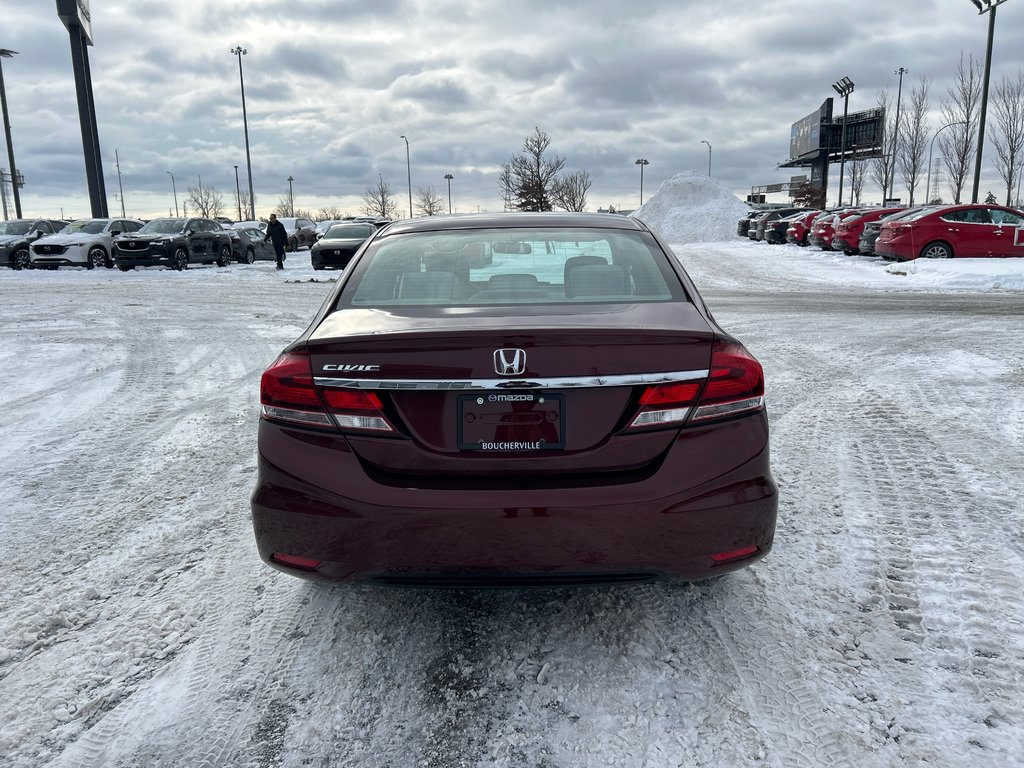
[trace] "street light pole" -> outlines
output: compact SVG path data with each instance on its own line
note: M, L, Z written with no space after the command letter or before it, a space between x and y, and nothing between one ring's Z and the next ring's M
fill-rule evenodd
M8 155L10 166L10 171L15 208L16 218L22 218L22 213L18 183L19 176L15 164L13 145L2 68L2 58L10 58L19 52L7 49L0 49L0 105L2 109Z
M115 149L115 163L118 175L119 189L122 212L122 218L126 217L121 173L119 165L118 149Z
M932 166L932 156L935 140L941 131L955 125L967 125L966 121L954 121L940 127L933 136L930 143L927 180L926 187L925 205L930 204L930 181Z
M294 208L293 183L294 180L292 176L289 176L287 180L289 184L289 205L290 217L295 217Z
M249 139L247 121L247 115L244 88L244 81L241 56L247 54L247 50L240 46L231 49L231 53L237 56L239 69L245 142L249 192L250 196L249 201L250 216L251 220L255 220L254 197Z
M242 219L241 203L238 170L238 165L234 165L235 176L236 180L236 199L238 207L238 211L239 221L243 220Z
M172 183L172 191L174 196L175 210L175 218L179 217L178 203L176 195L176 191L175 180L173 174L169 171L166 173L171 177Z
M976 155L974 180L972 198L972 203L978 203L983 153L990 74L994 31L996 16L996 7L1007 0L984 0L984 7L981 0L970 0L978 9L979 15L989 12L989 19L987 45L979 121L979 131Z
M889 178L889 190L886 199L892 199L894 191L899 132L900 124L900 112L903 75L910 71L901 66L898 70L894 71L899 77L896 118L894 125L892 145L892 165Z
M407 159L407 177L408 185L409 207L409 215L410 219L413 218L413 212L411 188L411 166L410 159L409 140L403 135L399 137L405 140Z
M701 143L707 145L708 149L708 177L710 178L712 174L712 148L709 142L705 140L701 140Z
M845 162L846 146L846 134L848 111L848 103L849 95L853 92L855 85L849 78L844 76L842 79L832 85L833 89L840 95L844 97L844 112L840 146L840 173L839 196L838 195L839 206L842 206Z
M643 183L644 167L650 164L647 159L642 158L638 158L634 164L640 166L640 205L643 206Z
M444 177L447 181L448 189L449 214L453 213L452 212L451 189L451 183L454 177L451 173L446 173Z

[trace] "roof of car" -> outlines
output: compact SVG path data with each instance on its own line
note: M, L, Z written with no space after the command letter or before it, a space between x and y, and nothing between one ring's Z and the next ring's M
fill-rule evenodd
M387 234L396 234L425 231L464 229L567 227L615 229L646 231L646 226L637 219L616 214L564 212L506 212L498 213L463 214L422 217L394 222L388 226Z

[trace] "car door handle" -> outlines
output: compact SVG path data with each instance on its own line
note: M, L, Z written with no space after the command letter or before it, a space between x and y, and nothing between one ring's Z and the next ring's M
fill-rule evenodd
M1003 230L999 229L998 230L994 230L993 233L995 235L1003 235Z
M951 232L959 232L959 229L957 228L948 228L948 231Z

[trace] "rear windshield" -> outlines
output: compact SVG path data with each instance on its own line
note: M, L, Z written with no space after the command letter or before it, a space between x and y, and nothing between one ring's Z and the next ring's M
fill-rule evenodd
M579 229L518 229L466 230L388 236L374 243L358 262L338 301L339 306L376 307L419 305L466 306L588 303L643 303L685 299L685 294L664 253L648 233L613 230Z

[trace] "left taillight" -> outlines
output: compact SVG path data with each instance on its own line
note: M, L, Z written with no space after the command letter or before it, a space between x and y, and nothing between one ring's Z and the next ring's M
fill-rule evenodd
M764 380L762 366L743 346L735 342L715 341L712 351L710 373L707 380L694 382L678 382L648 386L640 397L639 411L630 424L630 429L664 426L681 426L685 423L706 422L761 410L764 406Z
M362 431L378 433L393 433L394 429L385 416L381 401L375 393L359 390L320 388L314 383L310 359L307 354L293 352L283 354L264 372L261 382L261 395L262 415L267 419L318 428Z
M309 355L294 353L284 353L263 373L261 381L261 404L263 417L272 420L328 429L336 428L319 397L313 382Z

